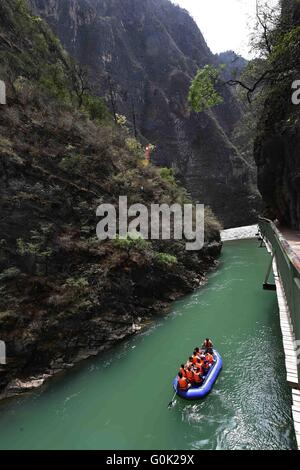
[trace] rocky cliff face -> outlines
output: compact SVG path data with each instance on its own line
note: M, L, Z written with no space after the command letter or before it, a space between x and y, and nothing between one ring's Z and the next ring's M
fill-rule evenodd
M85 105L79 108L78 97L74 91L74 63L42 20L28 12L25 1L7 0L0 3L0 77L7 83L7 105L0 108L0 338L7 346L7 366L0 366L0 398L41 385L46 378L84 358L97 353L136 331L156 313L164 310L172 300L200 285L207 270L214 265L221 248L218 223L210 213L206 219L206 245L200 252L187 252L182 242L139 241L119 240L100 242L95 235L97 206L103 202L117 205L119 195L127 194L131 203L182 203L188 197L171 177L163 178L157 168L142 166L143 152L120 126L115 126L99 100L90 95L85 96Z
M242 56L238 55L233 51L229 50L218 54L216 54L216 58L219 63L226 66L223 73L225 80L235 79L233 78L239 79L248 62Z
M36 12L46 19L69 52L91 70L91 79L99 94L108 94L106 74L110 75L119 88L117 104L118 111L132 121L132 106L134 106L138 130L145 139L156 145L155 160L159 165L170 166L176 169L187 189L196 200L211 206L225 226L245 225L256 219L257 196L250 186L248 165L231 142L231 134L241 112L239 106L230 90L224 90L224 104L212 111L198 115L190 112L187 106L187 95L190 82L197 68L207 64L218 63L218 59L211 52L197 26L188 13L166 0L33 0L31 3Z
M265 204L265 215L273 219L277 218L280 222L295 229L300 229L300 161L299 157L300 147L300 105L292 104L292 82L300 79L300 9L299 2L292 0L287 0L282 3L282 21L279 26L280 32L274 49L276 53L270 65L275 71L275 81L267 90L267 95L263 111L258 127L258 133L255 146L255 157L258 169L258 182Z

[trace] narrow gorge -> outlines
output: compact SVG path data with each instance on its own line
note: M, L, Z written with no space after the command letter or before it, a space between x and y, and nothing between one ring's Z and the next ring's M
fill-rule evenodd
M154 450L158 460L165 450L192 452L198 465L203 464L202 450L294 450L300 447L300 198L300 0L211 1L169 0L6 0L0 2L0 450L101 450L115 460L120 451ZM96 464L109 463L99 457Z
M108 76L116 92L116 107L119 113L125 115L129 121L133 122L133 106L137 130L143 140L156 146L154 160L158 165L172 167L193 198L199 202L210 206L225 228L255 223L260 205L260 196L251 178L249 164L236 146L232 135L244 112L230 87L223 87L224 104L199 115L190 110L186 100L191 80L197 69L207 64L227 64L223 57L215 56L208 47L202 34L188 12L166 0L83 0L61 1L33 0L32 4L36 12L46 20L67 50L89 73L93 89L102 96L109 95Z

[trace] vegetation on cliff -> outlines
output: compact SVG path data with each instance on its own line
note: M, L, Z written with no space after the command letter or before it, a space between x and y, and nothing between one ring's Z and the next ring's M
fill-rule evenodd
M78 60L81 65L89 70L93 86L97 94L104 96L111 111L124 115L141 140L146 143L150 142L157 146L153 155L156 164L173 169L177 176L195 200L211 207L224 226L231 227L253 223L257 220L258 196L251 183L251 168L232 141L232 133L244 112L231 89L222 89L222 103L217 107L200 115L189 110L187 99L190 82L197 70L205 65L218 65L219 59L209 49L198 26L187 12L169 0L118 0L110 1L100 0L86 1L72 0L72 9L69 2L54 0L30 0L35 12L43 17L60 39L66 50Z
M0 3L0 77L7 83L7 106L1 107L0 124L0 292L0 337L7 343L8 363L0 372L0 390L6 389L5 394L13 393L21 386L13 379L52 373L109 346L127 335L135 332L137 325L165 307L177 296L190 291L203 281L205 272L213 265L221 247L218 222L208 209L206 220L206 244L202 252L188 253L183 242L137 241L116 240L101 242L96 238L96 207L103 202L117 204L119 195L128 195L128 203L157 203L190 202L189 196L176 182L170 171L142 165L143 149L124 127L115 124L101 98L94 98L82 83L78 67L43 21L30 13L24 1L9 0Z
M273 219L278 219L281 223L300 230L300 168L299 164L300 134L299 120L300 116L300 106L291 99L295 89L294 85L300 78L300 2L296 0L286 0L281 2L281 9L278 15L270 17L266 12L266 24L265 33L261 38L259 45L264 60L260 63L259 86L260 94L263 99L255 144L255 157L258 169L258 184L264 200L266 216Z
M191 84L189 98L192 108L197 112L202 112L219 104L222 99L222 88L226 85L237 87L241 98L246 103L243 117L233 133L232 139L245 159L252 166L251 175L254 182L254 171L251 162L253 149L258 172L258 187L263 197L266 215L273 219L277 218L282 223L298 229L300 225L299 161L297 157L299 149L299 105L292 100L292 95L299 85L300 69L299 55L300 49L300 2L296 0L280 1L279 7L273 7L263 2L257 2L257 17L252 39L252 48L257 57L250 62L240 76L224 79L224 72L218 67L206 66L198 71Z
M256 58L248 63L246 68L239 78L229 79L225 83L239 88L239 93L244 102L247 98L246 111L240 125L236 128L233 138L248 162L251 154L250 146L254 148L254 154L258 175L258 186L263 198L265 215L272 219L277 219L282 223L296 229L300 229L300 171L298 154L300 145L299 138L299 93L300 63L299 59L300 49L300 0L281 0L278 6L270 6L267 2L257 1L256 24L253 29L252 42L252 49L256 54ZM215 92L221 80L220 75L210 83Z

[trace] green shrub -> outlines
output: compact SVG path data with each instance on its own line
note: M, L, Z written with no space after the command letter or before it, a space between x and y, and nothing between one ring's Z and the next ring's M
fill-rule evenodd
M169 254L160 252L156 252L155 255L155 260L160 264L170 266L178 263L177 257Z
M49 65L45 66L42 74L38 82L39 86L43 89L48 91L53 97L55 97L60 104L72 104L72 96L70 92L69 84L66 80L66 72L63 64L59 61L54 64Z
M143 149L141 143L139 142L134 138L127 138L125 141L126 146L129 151L135 156L138 158L142 158L143 156Z
M31 242L26 242L22 239L17 239L17 253L22 256L31 255L35 257L38 257L42 259L46 259L50 257L53 253L51 248L45 246L45 242L41 235L35 236L34 232L30 232L33 234Z
M59 163L59 165L60 169L66 172L74 174L81 174L83 168L85 163L86 157L82 155L72 155L62 158L62 159Z
M99 97L92 96L88 94L86 94L83 98L83 106L86 110L88 113L91 120L100 121L105 120L109 115L108 110L103 100Z
M0 282L12 280L18 277L21 272L18 268L14 267L11 267L5 270L0 273Z
M149 249L151 245L150 242L146 240L137 234L135 239L133 232L130 237L128 235L126 238L120 237L117 236L113 241L116 246L120 248L127 249L135 249L143 251L144 250Z
M67 279L64 286L76 289L76 291L80 291L82 292L85 288L89 286L89 283L87 279L83 277L79 277L75 278L76 277L71 277Z
M172 184L176 184L175 177L174 178L174 173L173 169L165 167L164 167L160 169L160 175L163 180L167 182Z

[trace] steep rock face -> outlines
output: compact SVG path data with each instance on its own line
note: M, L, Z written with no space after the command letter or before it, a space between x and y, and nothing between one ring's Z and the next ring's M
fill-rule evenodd
M265 205L265 215L272 219L277 219L283 224L295 229L300 229L300 162L299 158L300 144L299 110L295 109L288 103L291 98L291 91L289 86L284 92L280 91L280 95L270 97L265 104L265 114L260 123L262 130L256 141L255 148L255 157L258 169L258 183Z
M133 152L127 134L104 113L102 119L90 116L87 108L79 110L77 98L72 90L74 64L44 22L29 13L24 2L17 0L7 0L0 3L0 75L7 85L7 104L0 109L0 340L5 341L7 348L7 364L0 367L0 399L40 385L46 378L82 359L105 349L129 335L133 334L153 315L164 310L172 300L200 285L208 268L213 267L221 248L219 225L211 214L206 220L206 243L202 251L192 253L185 250L183 241L110 240L101 242L96 238L96 207L103 202L117 206L119 195L127 194L132 203L182 203L186 198L185 192L176 185L175 181L163 179L156 167L145 168L142 163L143 153Z
M238 55L233 51L229 50L218 54L216 54L216 58L219 63L226 66L223 73L225 80L229 80L233 78L239 78L241 74L247 65L247 60L242 57L243 56Z
M292 82L300 78L300 61L298 60L300 52L300 34L298 29L300 25L300 9L299 2L292 0L286 0L282 5L282 26L289 42L293 36L293 46L288 45L287 51L283 53L283 58L278 57L274 64L275 70L282 69L288 71L287 78L283 77L278 71L277 77L281 79L269 89L261 118L258 127L258 133L255 145L255 158L258 169L258 183L265 205L265 213L268 218L278 219L281 223L298 230L300 229L300 161L299 157L300 147L300 105L292 104Z
M249 168L230 140L231 133L240 115L240 109L230 90L224 89L224 104L207 113L198 116L190 112L187 105L187 95L191 79L199 66L218 63L218 59L212 54L197 26L187 12L165 0L32 0L31 3L37 12L45 18L57 34L68 51L91 70L92 80L99 94L107 94L106 74L110 75L120 88L117 105L118 111L132 121L132 102L135 109L137 127L144 138L156 145L155 160L160 165L173 166L178 172L188 190L196 200L210 205L225 226L243 225L255 221L257 202L249 183Z

